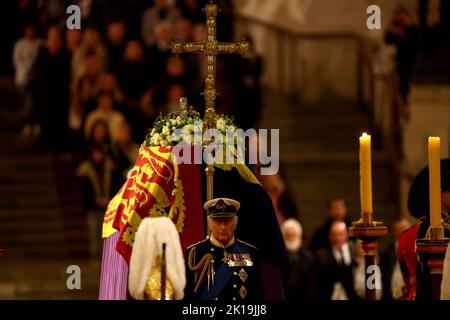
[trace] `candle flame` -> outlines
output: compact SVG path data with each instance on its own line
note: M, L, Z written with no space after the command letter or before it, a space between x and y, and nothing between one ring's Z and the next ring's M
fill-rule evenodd
M362 135L362 137L367 137L368 135L365 131Z

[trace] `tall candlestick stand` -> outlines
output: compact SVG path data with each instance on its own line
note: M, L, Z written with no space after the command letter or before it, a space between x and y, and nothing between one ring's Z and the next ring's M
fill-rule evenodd
M449 239L444 237L444 231L443 227L433 228L430 227L426 238L416 240L416 251L421 261L425 262L431 273L432 300L440 300L441 285L443 269L443 263L449 241Z
M363 213L361 219L353 223L349 230L350 236L354 237L362 241L362 248L364 253L365 273L366 300L376 300L376 286L369 286L369 279L372 275L372 273L368 272L368 267L376 265L376 259L378 247L378 239L387 235L387 228L382 222L372 221L372 213Z

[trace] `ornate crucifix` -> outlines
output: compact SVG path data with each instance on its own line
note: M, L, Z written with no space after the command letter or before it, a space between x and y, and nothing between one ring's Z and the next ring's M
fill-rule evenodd
M218 4L211 3L206 5L205 9L206 17L206 38L204 42L192 43L183 43L179 41L175 41L171 43L171 49L173 54L190 53L203 53L205 58L205 71L206 69L204 96L206 109L203 122L204 129L212 129L216 128L216 120L215 103L218 94L216 88L216 59L218 54L225 53L238 53L242 55L246 54L249 49L249 43L245 40L238 43L221 43L217 41L217 24ZM206 170L207 178L207 196L208 200L213 198L213 179L214 170L213 166L209 166Z

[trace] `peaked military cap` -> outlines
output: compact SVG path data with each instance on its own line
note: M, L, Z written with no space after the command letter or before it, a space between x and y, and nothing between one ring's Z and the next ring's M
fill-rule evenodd
M203 207L207 212L208 217L215 218L230 218L235 216L240 207L240 203L235 200L227 198L218 198L207 201Z

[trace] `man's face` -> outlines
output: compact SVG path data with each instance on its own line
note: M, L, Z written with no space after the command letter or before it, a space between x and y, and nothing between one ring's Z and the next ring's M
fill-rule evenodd
M402 232L410 227L410 223L406 219L402 219L404 220L398 221L392 225L392 230L395 237L396 238L400 237L399 236Z
M344 201L342 200L335 200L331 202L329 206L328 211L330 218L334 221L343 221L347 213L347 209Z
M217 240L224 244L226 244L232 237L235 230L237 226L237 217L230 218L208 218L208 226L211 232L211 235Z
M335 222L337 223L333 223L330 229L329 238L332 245L336 247L341 247L348 239L348 231L346 226L344 222Z
M114 44L120 44L124 41L126 33L125 25L121 22L114 22L109 25L107 31L107 35L109 40Z
M298 251L301 245L301 240L302 242L301 235L296 228L291 227L287 229L286 229L284 233L284 238L286 247L288 251L294 253Z

